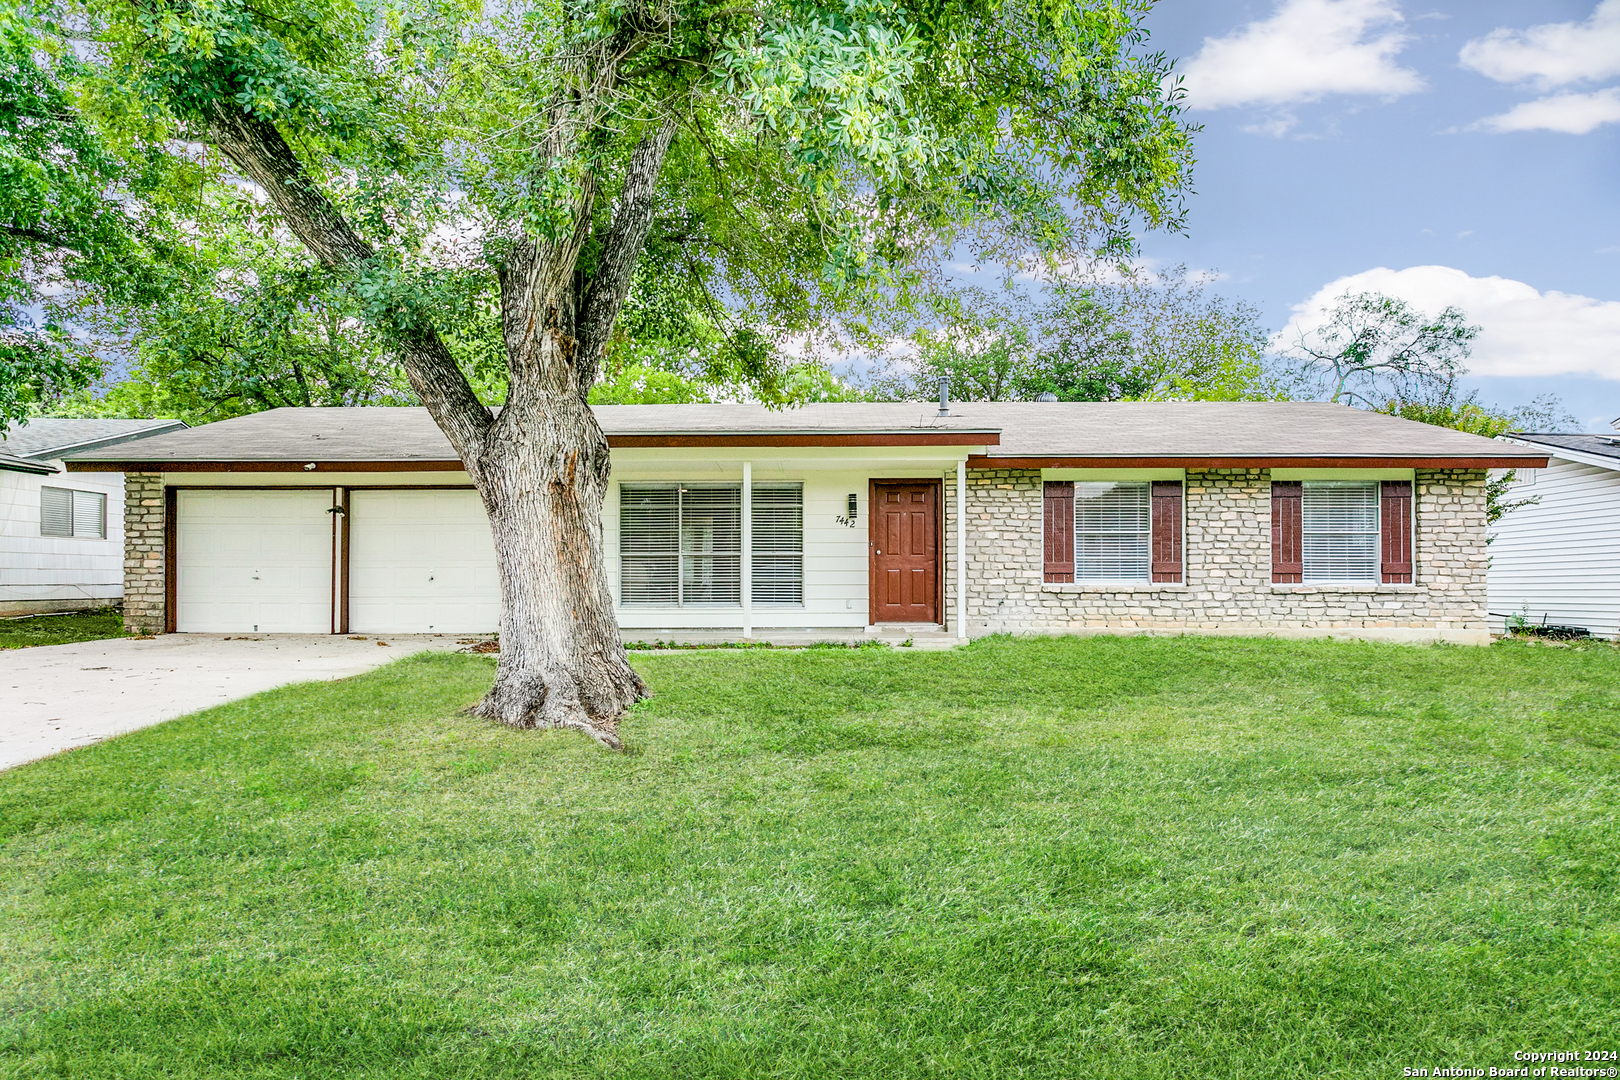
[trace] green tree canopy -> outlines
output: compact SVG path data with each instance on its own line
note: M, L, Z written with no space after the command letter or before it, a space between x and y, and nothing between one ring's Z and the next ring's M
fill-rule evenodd
M491 5L439 0L55 0L55 20L82 39L84 64L52 75L107 139L247 187L305 253L326 290L397 355L413 390L447 436L489 511L503 589L501 666L479 713L514 725L572 726L614 746L617 714L645 691L618 643L598 525L609 465L607 445L586 404L612 354L638 267L707 321L743 373L781 355L790 335L873 334L930 292L942 256L963 247L1004 263L1129 254L1135 229L1179 226L1191 148L1166 59L1145 49L1145 1L1115 0L569 0ZM466 373L461 327L477 326L476 296L491 296L505 378L504 408L492 415Z
M0 11L0 431L50 397L82 388L103 371L104 361L83 326L95 318L105 324L164 295L173 287L167 271L186 262L189 250L174 213L174 193L195 187L199 174L194 162L140 137L130 138L105 130L83 106L84 88L96 79L95 68L79 59L63 27L34 13L14 8ZM138 118L121 130L140 127Z
M950 380L953 395L963 400L1031 400L1047 392L1064 401L1149 400L1230 400L1277 395L1261 364L1267 340L1254 308L1210 292L1209 281L1179 266L1155 273L1144 271L1059 280L1038 296L1010 290L998 295L973 287L933 300L938 320L912 336L915 355L889 361L874 381L875 394L887 397L931 397L941 376Z

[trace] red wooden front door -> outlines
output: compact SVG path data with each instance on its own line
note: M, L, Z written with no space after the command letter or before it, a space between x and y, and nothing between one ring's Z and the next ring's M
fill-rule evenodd
M939 622L939 486L937 482L873 482L870 519L871 560L871 621L876 622Z

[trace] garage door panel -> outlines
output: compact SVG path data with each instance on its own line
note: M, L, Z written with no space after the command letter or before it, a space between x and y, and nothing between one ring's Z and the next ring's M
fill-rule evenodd
M358 491L352 492L350 506L349 628L356 633L440 632L445 633L494 632L499 626L500 594L492 540L484 507L476 492L468 490L412 491Z
M329 489L302 491L180 491L177 498L177 629L192 632L277 632L328 633L331 628L332 549Z

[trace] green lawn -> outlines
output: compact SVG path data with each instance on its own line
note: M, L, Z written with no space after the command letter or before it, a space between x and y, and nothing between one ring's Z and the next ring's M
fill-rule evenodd
M122 617L114 608L68 614L8 619L0 619L0 649L60 644L124 636Z
M1620 649L1507 643L1483 650L1238 639L989 640L950 654L867 650L640 655L635 661L657 693L624 727L631 752L613 755L570 733L514 733L457 715L491 680L489 658L426 654L342 683L284 689L0 775L0 1074L17 1077L1241 1077L1400 1076L1402 1067L1508 1067L1516 1050L1615 1049L1620 1042Z

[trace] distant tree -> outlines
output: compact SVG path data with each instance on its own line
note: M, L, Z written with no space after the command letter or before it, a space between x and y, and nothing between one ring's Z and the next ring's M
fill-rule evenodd
M1119 278L1058 282L1039 300L1011 290L998 297L980 288L964 288L937 305L938 322L914 335L915 355L888 363L874 383L875 393L890 397L931 397L940 377L950 378L953 394L963 400L1028 400L1047 392L1067 401L1144 400L1225 400L1275 396L1262 364L1267 338L1254 308L1208 292L1208 283L1178 266L1155 274L1141 271Z
M1554 428L1574 423L1555 397L1545 396L1528 405L1509 410L1493 409L1480 403L1474 394L1458 399L1454 383L1427 401L1388 400L1377 410L1386 414L1493 438L1515 431ZM1507 470L1487 480L1487 524L1493 524L1515 509L1540 502L1538 496L1515 500L1510 498L1518 474L1513 470Z
M872 380L873 395L885 400L932 398L942 377L949 380L954 399L966 401L999 401L1016 399L1027 380L1038 371L1038 362L1033 355L1034 314L1027 298L1013 294L999 297L975 286L934 298L934 309L938 323L918 330L912 337L914 356L890 358Z
M1212 292L1213 275L1190 273L1183 264L1156 271L1138 270L1118 282L1090 292L1109 315L1112 331L1127 335L1131 370L1136 381L1147 388L1132 397L1161 400L1238 400L1275 397L1279 393L1266 374L1263 361L1270 339L1254 306Z
M1445 404L1465 369L1463 365L1481 328L1469 323L1461 310L1449 306L1432 319L1403 300L1372 291L1340 295L1322 321L1301 331L1280 353L1298 397L1317 398L1377 410L1392 402Z

